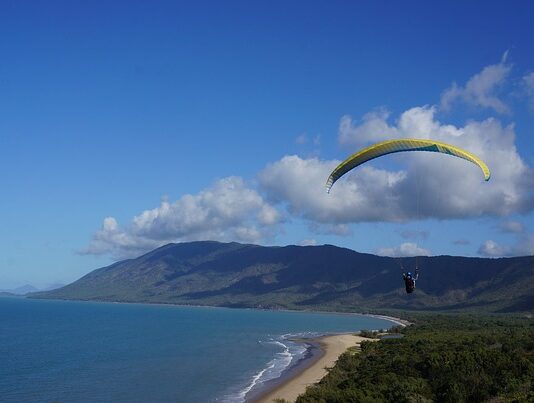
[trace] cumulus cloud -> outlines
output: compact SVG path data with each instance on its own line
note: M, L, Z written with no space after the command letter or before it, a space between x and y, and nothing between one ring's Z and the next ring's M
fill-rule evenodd
M338 132L338 138L340 143L346 145L362 146L367 143L381 141L398 136L395 128L388 125L387 120L391 114L386 109L382 108L372 112L365 114L360 122L354 122L350 115L344 115L340 120Z
M476 166L461 159L442 154L425 152L407 153L383 157L401 165L402 169L393 170L379 169L370 164L363 165L347 174L334 185L330 194L325 193L324 184L329 174L340 161L330 161L290 155L270 164L259 174L259 184L274 202L284 203L291 214L321 224L344 224L375 221L402 222L415 219L436 218L445 219L484 216L505 216L512 213L524 213L532 210L534 203L532 169L523 162L515 146L515 133L513 125L503 126L495 119L468 122L465 126L444 125L435 118L437 108L432 106L413 107L402 113L395 124L388 124L388 114L374 115L374 124L370 126L364 121L361 125L345 119L340 123L340 142L357 144L361 141L381 140L385 131L392 138L410 137L429 138L453 144L475 153L487 163L493 173L490 182L484 182L481 171ZM377 133L373 128L377 125L385 129Z
M479 248L478 253L484 256L491 257L504 257L515 256L534 255L534 235L530 234L522 223L515 221L505 221L500 224L499 230L504 233L514 234L516 239L513 244L509 245L500 244L493 240L486 240Z
M395 208L396 200L397 186L405 177L404 172L389 172L368 166L362 167L360 175L354 176L349 180L336 184L336 191L330 194L326 193L324 185L328 174L340 161L322 161L316 158L304 159L295 155L284 157L280 160L267 166L259 175L259 181L262 188L274 202L285 204L292 216L300 216L317 223L324 224L342 224L361 221L382 221L395 220L399 208ZM384 188L392 188L391 192L384 193Z
M504 257L519 256L534 255L534 235L526 233L516 239L518 240L513 245L503 245L491 240L486 241L479 247L478 253L487 257Z
M135 217L127 227L121 228L113 217L106 218L101 229L95 233L89 247L82 253L95 254L110 254L118 258L130 257L170 242L198 240L211 240L253 242L258 242L272 236L274 228L283 219L277 209L264 200L257 191L246 186L242 178L236 177L229 177L217 181L213 186L194 195L185 195L173 203L163 200L159 206L153 209L144 211Z
M386 247L376 250L376 255L395 257L400 257L423 256L427 256L431 255L431 251L427 249L420 247L415 243L406 242L397 247L390 248Z
M114 217L106 217L103 221L102 227L94 234L89 246L79 252L82 254L95 254L93 255L109 254L116 258L124 258L133 257L155 248L161 245L161 241L148 239L136 235L128 231L122 230Z
M509 113L509 108L498 96L498 90L504 83L510 72L512 65L507 62L507 52L505 52L500 63L492 65L486 67L480 72L471 77L463 87L453 83L450 88L444 91L441 97L441 108L448 111L453 103L459 100L474 106L492 109L499 113Z
M515 129L512 124L504 126L494 118L467 122L464 126L442 123L436 117L439 107L427 105L409 108L391 122L391 114L384 108L375 110L356 120L347 114L339 120L338 141L353 151L370 143L387 139L410 137L436 140L452 144L473 152L487 163L492 173L492 179L486 183L477 167L464 160L441 154L424 152L398 154L385 157L379 167L372 163L364 165L347 174L335 184L330 194L326 194L324 186L328 175L341 161L290 155L268 164L257 176L257 188L251 188L239 177L225 178L195 195L186 195L174 202L163 200L158 207L143 211L123 227L112 217L108 217L83 253L110 254L119 258L133 256L168 242L209 239L226 241L259 242L273 237L283 220L282 209L292 218L305 220L311 232L341 236L352 235L350 224L362 222L404 222L429 218L452 219L485 216L504 216L531 212L534 206L534 171L522 160L515 146ZM498 90L506 80L511 68L505 54L499 64L486 67L463 86L454 85L443 93L440 107L447 108L459 100L506 113L507 107L498 97ZM519 250L529 250L531 240L518 225L509 222L502 224L501 229L517 233L520 238L516 247L508 249L490 240L480 247L480 253L490 256L514 254ZM411 242L424 239L429 234L406 231L400 234L407 242L397 247L380 249L381 253L399 256L431 253ZM301 145L319 145L321 137L302 134L294 140ZM523 81L534 100L534 73L525 76Z
M478 253L484 256L491 257L500 257L505 255L505 248L496 243L495 241L491 240L486 240L481 246L478 251Z

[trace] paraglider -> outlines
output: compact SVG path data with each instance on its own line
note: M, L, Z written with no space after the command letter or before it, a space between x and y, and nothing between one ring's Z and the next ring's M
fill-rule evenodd
M464 159L478 166L482 171L485 181L490 180L490 171L487 165L479 158L475 155L467 151L452 145L432 140L407 138L405 139L389 140L377 143L361 150L351 156L337 166L328 177L326 184L326 190L329 194L335 182L348 172L370 160L389 154L407 151L422 151L442 153ZM414 276L411 272L403 273L403 278L405 282L406 292L409 294L413 292L415 288L415 283L419 276L417 263Z
M403 273L403 279L405 283L406 293L410 294L411 293L415 290L415 284L418 279L419 274L418 272L418 268L416 265L415 271L415 275L411 275L413 274L411 272Z
M333 170L328 179L326 185L327 194L329 193L334 183L342 176L356 167L368 161L388 154L407 151L422 151L442 153L458 157L471 162L480 167L484 175L484 181L490 180L490 171L487 165L479 158L470 152L448 144L432 140L422 139L407 139L389 140L374 144L354 154L341 163Z

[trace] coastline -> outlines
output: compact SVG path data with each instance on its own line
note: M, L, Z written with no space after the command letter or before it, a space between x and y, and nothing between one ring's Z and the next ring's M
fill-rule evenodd
M32 300L65 301L79 302L98 303L123 304L144 305L164 306L173 307L185 307L208 308L214 308L237 309L283 312L294 312L298 313L303 312L325 314L347 315L366 316L387 320L403 327L413 324L406 320L396 317L385 315L366 313L339 311L333 311L306 309L274 308L268 308L248 306L236 306L214 305L188 304L182 303L162 302L140 301L125 301L117 300L95 299L83 299L57 298L51 298L28 295L20 295L20 297Z
M405 327L411 325L412 323L406 320L399 318L385 315L371 314L365 314L365 315L376 318L387 320L392 322L398 325L398 326Z
M250 403L271 403L277 399L283 399L289 402L294 402L299 395L305 392L308 386L318 383L328 372L326 368L332 368L338 360L339 356L352 347L359 348L361 341L379 341L379 339L372 339L359 336L357 331L352 333L330 334L308 339L293 339L307 345L307 354L295 364L286 369L279 378L273 379L267 382L260 388L256 390L252 390L245 395L245 402ZM339 312L327 312L335 314L362 315L389 321L398 326L405 327L413 323L403 319L386 315Z
M313 365L324 356L325 352L321 345L319 339L325 336L318 336L320 337L305 339L290 339L293 341L299 342L306 345L306 351L302 357L295 363L284 369L279 377L264 382L260 387L251 389L243 397L247 403L252 402L256 403L261 399L288 382L289 382L303 371Z
M327 373L326 368L332 368L340 356L351 347L358 347L361 342L365 340L377 341L377 339L369 339L356 335L357 331L352 332L335 334L330 333L311 338L294 338L290 340L304 345L306 350L296 363L292 363L277 377L259 384L244 392L242 396L246 402L258 402L262 403L271 402L278 397L290 401L294 401L300 394L304 393L307 387L320 381ZM249 307L237 309L306 313L317 313L352 316L365 316L389 321L392 325L405 326L412 324L400 318L384 315L350 312L321 311L282 309L270 309ZM235 309L235 307L200 305L192 305L144 302L85 300L74 300L45 298L45 300L116 304L121 304L170 307L220 308ZM31 300L35 298L23 297ZM367 329L374 331L379 329Z
M271 403L276 399L284 399L290 402L294 402L299 395L305 392L307 387L320 381L328 372L326 368L332 368L335 364L341 354L342 354L352 347L358 347L362 341L378 341L378 339L370 339L359 336L352 333L329 335L312 339L300 340L310 345L310 349L311 353L293 366L279 378L266 383L263 389L246 395L246 402L257 403Z

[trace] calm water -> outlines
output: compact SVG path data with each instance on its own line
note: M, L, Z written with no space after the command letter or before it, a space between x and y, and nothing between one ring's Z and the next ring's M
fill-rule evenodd
M302 356L306 349L300 344L289 342L287 338L294 335L309 336L325 333L392 327L392 323L381 319L352 315L261 311L234 309L36 300L0 297L0 402L85 402L89 401L126 402L240 402L247 390L261 386L262 382L279 376L282 370Z

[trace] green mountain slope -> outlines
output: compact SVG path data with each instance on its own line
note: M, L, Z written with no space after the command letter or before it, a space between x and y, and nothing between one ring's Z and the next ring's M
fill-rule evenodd
M358 253L354 251L329 245L271 247L206 241L166 245L138 258L123 261L95 270L70 285L48 292L32 294L38 298L47 298L210 305L275 308L350 310L402 309L419 310L441 310L530 311L534 309L534 257L490 259L443 256L418 258L421 274L416 293L406 296L403 287L401 266L414 270L415 258L398 259Z

